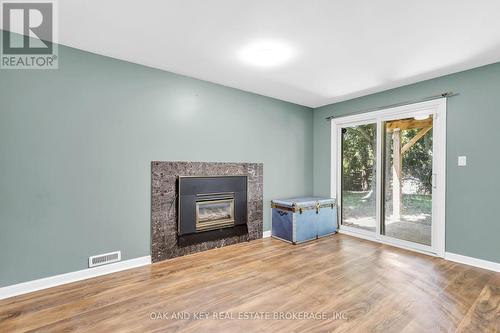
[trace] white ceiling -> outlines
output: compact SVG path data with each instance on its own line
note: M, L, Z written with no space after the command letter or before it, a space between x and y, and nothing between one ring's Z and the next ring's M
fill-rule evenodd
M127 0L65 0L58 1L59 19L59 42L77 48L245 90L311 107L316 107L495 62L500 61L500 0L379 0L375 1L359 0L154 0L147 1ZM246 45L262 39L279 41L294 49L295 57L285 64L275 68L257 68L241 62L237 53Z

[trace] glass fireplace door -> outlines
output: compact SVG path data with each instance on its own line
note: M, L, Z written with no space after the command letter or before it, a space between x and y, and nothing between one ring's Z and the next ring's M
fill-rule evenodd
M199 198L196 202L196 231L204 231L217 229L232 226L234 225L235 217L234 215L235 211L234 194L205 194L197 196Z

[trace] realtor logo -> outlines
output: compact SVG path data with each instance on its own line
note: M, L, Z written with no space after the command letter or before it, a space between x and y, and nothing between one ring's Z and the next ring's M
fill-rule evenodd
M58 65L57 44L52 43L55 41L54 2L50 1L29 2L5 1L1 2L2 15L2 32L1 55L0 67L3 69L57 69Z

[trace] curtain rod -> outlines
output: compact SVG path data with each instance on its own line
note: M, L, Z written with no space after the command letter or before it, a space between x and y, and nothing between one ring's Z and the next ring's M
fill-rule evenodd
M364 113L381 110L396 107L403 106L416 103L428 101L437 99L441 98L445 98L452 97L458 95L458 93L450 92L446 92L438 95L431 96L420 99L419 100L407 101L379 107L363 110L348 114L348 116L358 114ZM330 120L337 117L337 116L331 115L331 116L324 118L329 121ZM338 116L338 117L342 117L347 115L342 115L344 116Z

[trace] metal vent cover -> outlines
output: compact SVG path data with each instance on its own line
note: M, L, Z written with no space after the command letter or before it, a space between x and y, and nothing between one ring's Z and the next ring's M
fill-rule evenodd
M113 252L102 254L97 255L89 257L89 267L94 267L120 261L121 259L121 251L117 251Z

